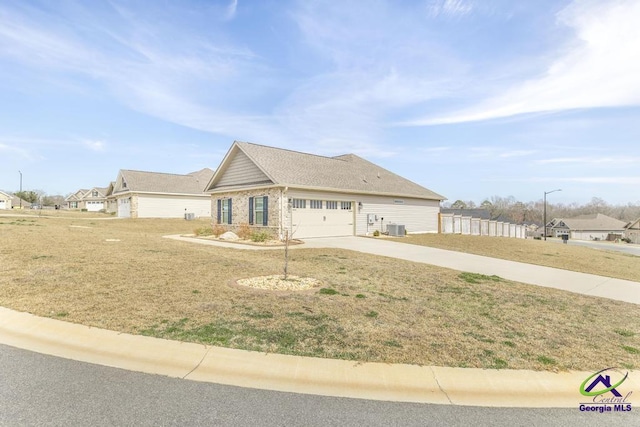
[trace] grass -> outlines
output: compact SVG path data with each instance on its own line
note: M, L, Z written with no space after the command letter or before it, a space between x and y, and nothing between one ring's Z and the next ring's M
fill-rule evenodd
M244 251L163 239L161 235L189 233L208 221L132 219L86 222L82 216L48 218L29 216L35 226L29 227L3 222L0 226L0 306L67 321L129 333L258 351L377 362L498 369L596 370L606 366L621 366L631 369L640 369L640 311L636 305L521 284L498 278L341 250L299 248L290 252L290 273L320 279L325 287L315 292L272 293L264 291L248 291L229 284L238 278L282 273L284 251ZM601 251L593 251L600 255L613 256Z
M424 234L420 235L410 235L395 240L400 242L468 253L562 269L634 281L640 281L639 256L612 251L595 250L585 247L559 244L548 241L529 239L518 239L502 237L474 236L450 234Z

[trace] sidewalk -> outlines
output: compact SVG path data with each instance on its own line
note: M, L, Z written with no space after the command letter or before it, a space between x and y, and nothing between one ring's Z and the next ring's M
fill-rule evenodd
M577 408L581 402L590 401L579 393L579 386L594 372L568 372L558 373L517 370L496 370L468 369L395 364L370 363L259 353L124 334L65 322L0 308L0 343L49 355L129 370L199 381L287 392L377 400L443 404L501 407L556 407ZM640 375L632 371L620 390L640 390ZM630 403L638 401L634 397Z

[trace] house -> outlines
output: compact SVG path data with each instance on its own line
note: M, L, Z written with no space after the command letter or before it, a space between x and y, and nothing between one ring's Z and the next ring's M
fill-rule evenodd
M328 157L237 141L232 145L204 191L211 193L213 218L218 223L233 227L246 224L266 230L281 238L287 234L296 238L363 235L371 234L376 230L384 232L391 223L395 232L401 229L400 224L410 233L438 233L439 204L444 197L353 154Z
M25 208L31 208L31 203L24 200L15 195L8 192L0 191L0 210L5 210Z
M210 195L204 193L204 189L213 175L213 170L206 168L199 171L184 175L130 170L120 170L115 183L104 191L108 194L107 206L116 206L117 217L130 218L182 218L188 213L192 213L196 217L211 217Z
M630 243L640 244L640 217L638 219L626 225L625 230L625 238L629 239Z
M107 188L98 187L94 187L89 190L85 189L81 189L66 197L65 200L69 209L78 209L93 212L100 211L105 209L106 201L106 194Z
M615 240L623 237L626 222L598 213L578 216L573 218L555 218L547 224L547 236L559 237L563 235L568 235L570 239L583 240Z
M1 191L0 192L0 208L1 210L8 209L12 209L12 202L13 196L5 192Z

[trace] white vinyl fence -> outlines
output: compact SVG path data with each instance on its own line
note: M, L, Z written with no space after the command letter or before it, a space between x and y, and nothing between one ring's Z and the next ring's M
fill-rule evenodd
M456 234L501 237L526 238L526 226L514 224L498 221L494 221L447 213L440 213L440 233L447 234Z

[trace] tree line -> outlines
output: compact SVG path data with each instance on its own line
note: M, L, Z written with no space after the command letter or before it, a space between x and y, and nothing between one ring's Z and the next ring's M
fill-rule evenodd
M543 200L524 202L518 201L512 196L505 197L493 196L484 200L478 205L472 201L457 200L451 203L447 202L443 203L443 208L466 209L485 209L490 212L492 218L499 218L516 223L533 223L541 225L543 223L544 207ZM547 199L547 221L555 217L566 218L599 213L627 222L633 221L640 218L640 202L623 205L612 205L600 198L595 197L585 204L581 204L574 202L568 204L560 203L550 203Z

